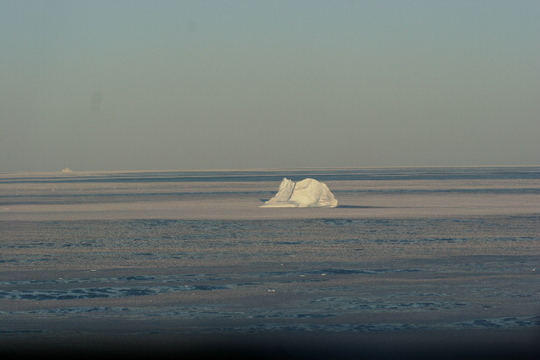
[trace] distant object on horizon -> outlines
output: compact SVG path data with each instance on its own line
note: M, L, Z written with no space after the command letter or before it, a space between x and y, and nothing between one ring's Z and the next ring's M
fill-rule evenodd
M280 184L278 192L274 197L267 201L259 207L336 207L338 203L331 191L329 189L327 185L314 179L308 178L296 183L286 178L284 178Z
M67 167L63 169L60 171L63 173L72 173L73 171L73 170Z

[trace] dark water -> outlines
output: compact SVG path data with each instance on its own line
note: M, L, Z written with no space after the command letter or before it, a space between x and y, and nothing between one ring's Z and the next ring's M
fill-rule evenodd
M298 181L308 177L313 177L320 181L371 180L445 180L468 179L472 180L493 179L540 179L540 167L536 166L524 167L415 167L393 168L341 169L304 169L300 170L284 169L280 170L220 171L172 171L150 172L134 172L86 175L81 176L76 173L64 174L56 176L33 177L11 177L7 179L0 179L0 183L75 183L98 182L112 183L133 182L147 183L152 182L234 182L281 181L284 176L294 181Z

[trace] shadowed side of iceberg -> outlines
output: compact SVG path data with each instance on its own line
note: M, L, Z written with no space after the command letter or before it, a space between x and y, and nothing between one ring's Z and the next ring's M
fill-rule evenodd
M274 197L267 201L259 207L336 207L338 203L331 191L329 189L327 185L314 179L307 178L295 184L294 182L286 178L284 178L280 184L278 192Z

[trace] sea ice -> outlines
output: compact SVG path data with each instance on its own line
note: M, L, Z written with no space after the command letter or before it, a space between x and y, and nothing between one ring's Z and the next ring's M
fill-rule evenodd
M284 178L281 183L278 191L276 195L259 207L336 207L338 203L331 191L329 189L327 185L314 179L307 178L295 184L294 182L286 178Z

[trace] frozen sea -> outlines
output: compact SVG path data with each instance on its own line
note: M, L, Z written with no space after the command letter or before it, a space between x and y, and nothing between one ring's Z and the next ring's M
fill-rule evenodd
M523 167L437 167L256 170L14 173L0 174L0 352L11 355L52 352L66 354L113 353L179 355L184 357L247 358L531 358L540 355L540 166ZM283 176L297 182L309 176L327 184L339 202L338 208L258 208L276 193Z

